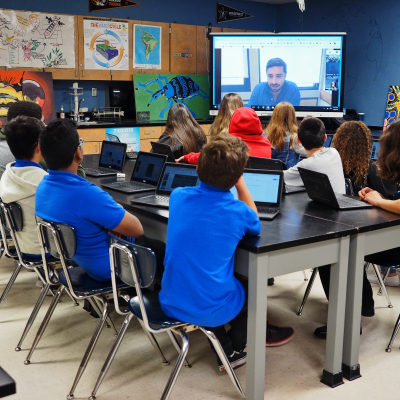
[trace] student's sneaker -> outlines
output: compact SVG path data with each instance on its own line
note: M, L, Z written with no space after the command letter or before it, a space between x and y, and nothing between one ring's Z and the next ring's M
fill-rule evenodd
M278 327L267 323L266 348L267 347L274 347L283 345L287 343L293 339L295 335L294 329L290 327Z
M247 353L243 350L239 351L233 351L233 353L227 357L229 361L232 368L235 368L246 363L247 357ZM217 360L219 368L219 371L225 371L225 368L222 362L218 356L217 355Z

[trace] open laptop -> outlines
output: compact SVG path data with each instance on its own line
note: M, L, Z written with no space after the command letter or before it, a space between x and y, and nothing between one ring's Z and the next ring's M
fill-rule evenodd
M364 208L370 208L373 206L358 199L358 197L341 194L334 192L328 176L325 174L309 170L299 167L299 171L308 195L313 200L340 210L348 210Z
M332 139L333 139L333 135L327 135L327 138L325 142L324 143L323 147L327 148L331 147Z
M279 171L283 171L283 165L282 161L275 159L270 159L250 156L246 165L246 168L257 169L268 170ZM305 191L305 188L302 186L298 186L286 185L283 181L283 193L286 194L296 193Z
M280 205L282 196L283 178L283 171L277 171L253 169L245 169L243 175L247 187L257 207L259 218L262 220L272 220L277 216L280 210ZM238 198L235 186L231 190L236 200Z
M178 187L198 186L200 182L197 173L196 166L187 164L171 163L165 162L160 179L158 183L155 195L151 195L131 200L131 203L162 208L169 208L169 197L173 190Z
M370 156L370 159L374 161L376 161L378 158L379 153L380 149L380 145L379 140L373 140Z
M117 173L121 172L124 164L127 145L126 143L122 143L106 141L103 141L101 151L98 168L84 168L86 175L91 176L99 177L117 175Z
M101 186L125 193L135 193L155 190L161 174L162 170L168 156L158 154L143 152L140 151L137 158L130 182L123 182L103 183Z
M169 145L163 144L156 142L150 142L152 147L152 151L153 153L167 155L167 162L171 162L171 163L175 162L175 158L172 151L171 147Z

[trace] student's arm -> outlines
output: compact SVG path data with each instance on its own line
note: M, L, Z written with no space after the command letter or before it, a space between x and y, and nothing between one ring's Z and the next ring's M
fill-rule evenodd
M400 214L400 200L388 200L384 198L380 193L369 188L364 188L359 193L361 198L365 201L373 205L381 208L388 211L398 214Z
M235 186L238 194L238 200L240 200L247 204L251 209L255 211L258 216L258 212L256 206L246 185L243 176L241 176Z
M144 233L143 227L142 227L141 223L138 218L127 212L125 212L125 214L122 220L118 226L111 231L110 230L111 233L115 232L122 235L129 237L133 237L135 238L143 235Z

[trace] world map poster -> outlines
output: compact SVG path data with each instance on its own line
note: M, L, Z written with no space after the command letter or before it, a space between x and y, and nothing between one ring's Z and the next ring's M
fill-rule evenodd
M162 34L162 28L157 26L142 25L134 24L134 38L133 42L134 48L134 63L133 67L137 69L161 69L161 50L162 46L161 42Z

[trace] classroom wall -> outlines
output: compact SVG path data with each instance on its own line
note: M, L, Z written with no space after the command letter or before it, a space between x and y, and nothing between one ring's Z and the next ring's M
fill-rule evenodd
M365 112L365 121L368 125L383 126L387 97L388 85L400 85L400 53L397 39L400 32L400 9L398 0L387 0L383 3L375 0L355 0L351 1L337 0L322 1L318 0L309 0L305 2L306 10L302 15L296 2L278 6L276 23L278 32L347 32L346 69L344 107L357 109L358 112Z

